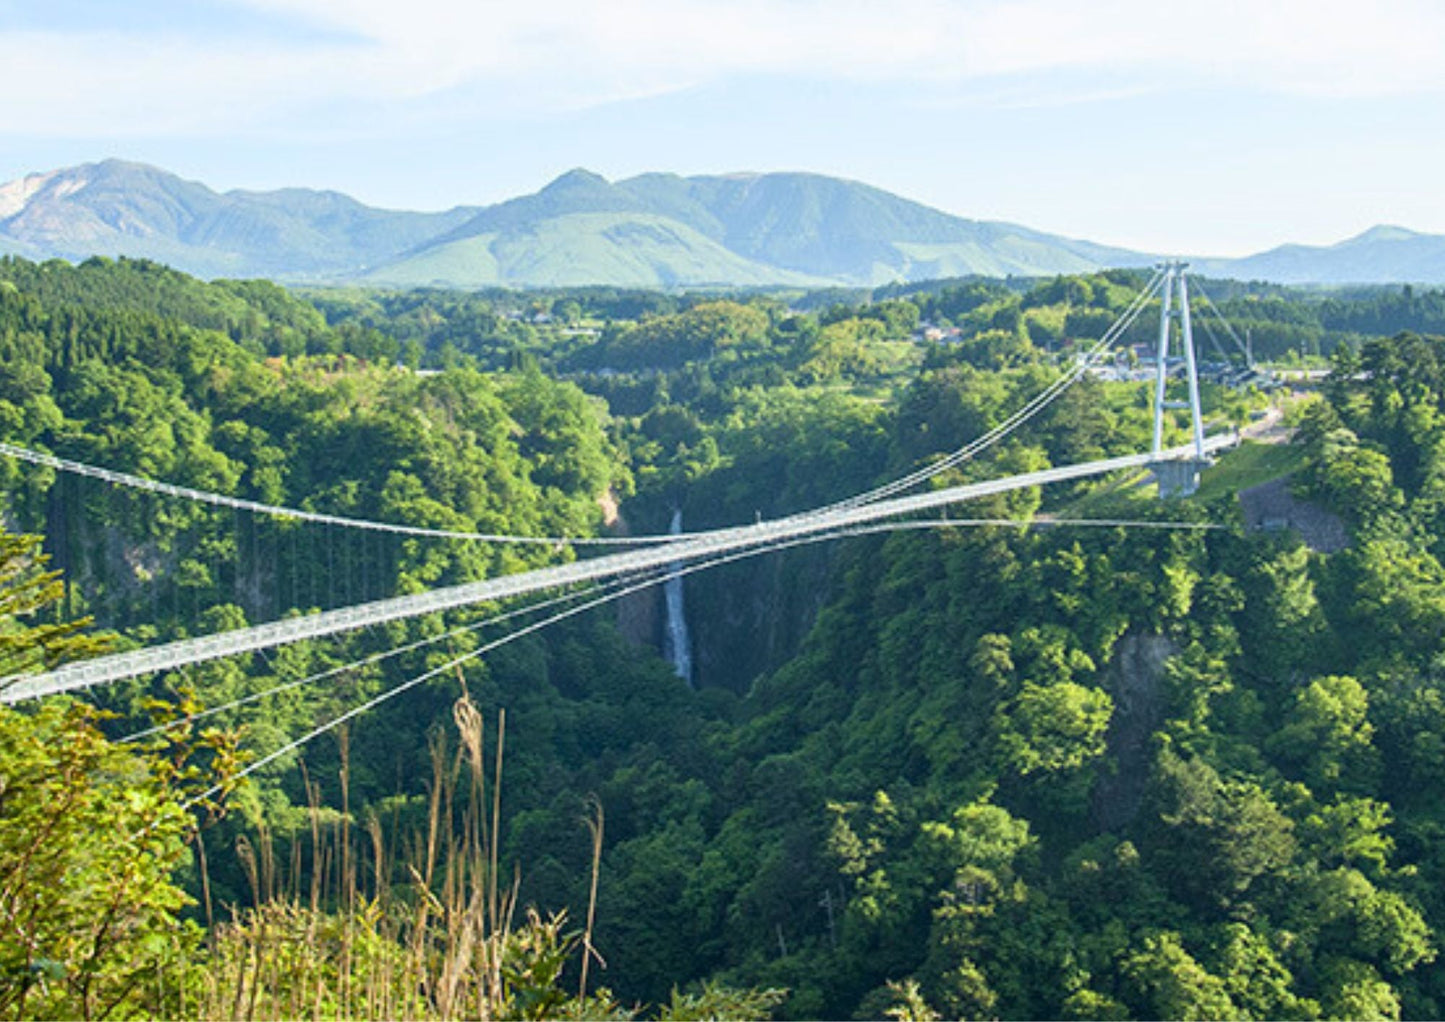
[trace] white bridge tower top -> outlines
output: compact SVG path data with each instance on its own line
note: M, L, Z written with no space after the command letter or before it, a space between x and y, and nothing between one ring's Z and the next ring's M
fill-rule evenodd
M1210 463L1206 453L1200 400L1197 362L1192 331L1187 283L1183 272L1188 264L1182 261L1169 261L1159 265L1164 274L1160 287L1161 307L1156 364L1156 382L1153 406L1154 420L1152 451L1159 456L1164 450L1164 415L1166 408L1189 408L1195 458L1182 462L1169 462L1166 468L1162 463L1155 469L1162 497L1189 495L1197 488L1199 471ZM1187 401L1168 401L1167 384L1170 368L1170 353L1176 320L1179 325L1179 344L1183 351L1188 393Z

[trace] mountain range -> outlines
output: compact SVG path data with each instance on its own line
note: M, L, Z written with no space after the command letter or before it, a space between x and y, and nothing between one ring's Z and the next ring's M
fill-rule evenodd
M1014 224L960 218L866 185L816 174L782 173L690 176L650 173L615 182L581 169L568 172L535 193L488 206L424 213L372 208L338 192L301 189L219 192L151 166L117 159L35 174L0 186L0 251L35 259L125 255L150 258L203 277L267 277L288 281L448 287L613 285L635 287L770 286L861 286L973 274L1038 276L1149 264L1159 256L1057 236ZM1378 227L1328 248L1288 245L1245 258L1194 260L1195 267L1211 275L1294 283L1445 283L1445 236L1420 234L1396 227Z

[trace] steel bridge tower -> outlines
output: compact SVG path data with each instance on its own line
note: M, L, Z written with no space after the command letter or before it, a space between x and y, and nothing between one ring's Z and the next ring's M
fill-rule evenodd
M1184 273L1187 263L1180 261L1168 261L1159 266L1164 275L1160 290L1161 308L1156 364L1156 380L1153 404L1154 422L1152 452L1158 457L1164 450L1164 414L1166 409L1187 408L1191 414L1192 438L1195 457L1171 461L1160 456L1151 465L1162 498L1188 496L1197 491L1200 471L1212 463L1206 454L1199 391L1197 362L1192 332L1187 285ZM1170 368L1170 353L1176 320L1187 380L1188 396L1184 401L1167 400L1167 385Z

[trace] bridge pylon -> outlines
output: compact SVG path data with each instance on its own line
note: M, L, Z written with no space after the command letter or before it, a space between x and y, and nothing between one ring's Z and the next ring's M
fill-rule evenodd
M1150 466L1158 484L1160 497L1165 499L1193 494L1198 489L1200 471L1213 463L1206 454L1199 390L1197 362L1192 332L1187 284L1183 272L1188 264L1182 261L1167 261L1159 267L1165 273L1160 287L1161 307L1156 363L1155 393L1153 402L1154 422L1152 452L1157 458ZM1189 408L1191 418L1194 458L1164 459L1164 412L1170 408ZM1174 327L1176 321L1187 381L1187 401L1171 401L1166 398Z

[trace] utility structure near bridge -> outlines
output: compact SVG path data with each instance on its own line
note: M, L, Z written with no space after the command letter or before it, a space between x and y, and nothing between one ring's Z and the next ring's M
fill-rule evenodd
M1200 401L1197 361L1194 347L1185 270L1188 264L1181 261L1169 261L1158 266L1164 275L1160 284L1161 308L1156 367L1156 385L1153 405L1154 421L1152 452L1158 457L1150 465L1158 485L1160 498L1188 496L1197 491L1200 472L1213 463L1206 451ZM1174 408L1188 408L1191 415L1192 442L1195 454L1193 458L1171 459L1164 457L1164 412ZM1187 400L1167 400L1167 389L1174 324L1177 320L1187 381ZM1177 306L1173 301L1177 291Z

